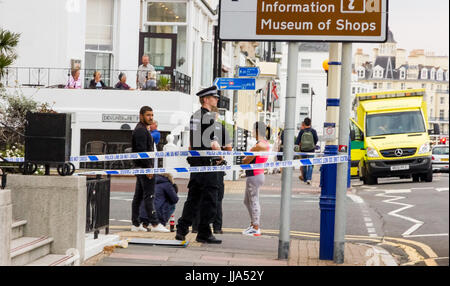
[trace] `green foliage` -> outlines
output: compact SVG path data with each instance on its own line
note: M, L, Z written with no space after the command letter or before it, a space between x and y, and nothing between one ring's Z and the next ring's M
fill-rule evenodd
M11 32L0 28L0 80L4 76L7 67L11 65L17 57L17 55L15 52L15 48L19 42L20 34Z
M19 90L15 90L13 94L8 94L4 88L0 88L0 149L7 148L10 146L24 146L24 137L26 118L27 112L32 112L55 113L51 108L48 103L39 103L30 98L25 97Z
M169 77L161 76L159 79L158 84L158 88L159 90L168 91L170 90L170 86L171 82Z

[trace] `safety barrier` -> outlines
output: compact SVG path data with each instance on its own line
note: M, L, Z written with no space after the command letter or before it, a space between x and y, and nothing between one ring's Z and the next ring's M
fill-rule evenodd
M135 160L159 158L174 157L207 157L230 156L282 156L284 152L256 152L234 151L168 151L166 152L150 152L128 153L115 154L95 155L74 156L70 158L70 162L95 162L112 161ZM24 162L24 157L10 157L4 159L9 162L14 163ZM293 156L300 156L304 155L313 156L323 156L325 153L311 153L295 152Z
M283 161L271 162L256 164L231 165L215 166L208 166L173 168L153 168L139 169L117 170L93 171L77 173L74 175L138 175L151 174L174 173L200 173L211 172L234 171L276 168L285 168L306 166L344 163L348 163L349 157L348 155L340 155L338 156L332 156L316 158Z

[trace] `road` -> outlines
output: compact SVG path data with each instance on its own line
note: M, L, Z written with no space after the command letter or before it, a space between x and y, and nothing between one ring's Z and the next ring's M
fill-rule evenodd
M449 178L448 174L437 173L432 183L414 183L410 180L388 179L380 179L377 186L365 186L358 180L352 180L353 187L346 197L347 217L346 234L351 235L348 239L363 243L374 244L383 242L383 247L390 250L401 264L420 265L449 265L449 240L448 236L449 228ZM309 188L294 177L293 188L298 191L293 192L291 203L291 232L303 239L318 239L320 231L320 213L319 204L320 192L319 188ZM279 230L280 220L280 174L266 176L266 188L260 193L260 199L262 211L261 222L262 231L268 231L272 234ZM237 232L246 228L250 223L248 213L243 203L244 193L236 193L226 194L223 203L225 231ZM134 186L130 186L129 191L111 192L111 226L125 226L130 225L131 203ZM175 214L176 219L181 215L183 205L187 195L184 186L180 193L180 198ZM305 190L300 189L304 186Z

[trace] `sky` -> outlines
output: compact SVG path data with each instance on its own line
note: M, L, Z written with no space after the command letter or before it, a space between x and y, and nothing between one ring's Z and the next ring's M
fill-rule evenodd
M449 0L389 0L389 12L388 25L392 32L397 43L397 48L406 49L408 52L414 49L423 49L426 51L435 52L436 55L449 55ZM378 47L378 44L355 44L353 48L363 48L364 52L371 55L373 47Z

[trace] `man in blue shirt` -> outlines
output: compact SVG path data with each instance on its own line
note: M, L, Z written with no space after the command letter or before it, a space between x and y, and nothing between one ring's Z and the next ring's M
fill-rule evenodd
M161 135L159 131L157 130L158 124L158 122L157 121L153 121L153 122L150 126L150 131L153 138L155 144L158 145L160 140Z
M315 129L311 128L311 119L306 117L302 123L302 129L299 133L296 140L295 144L300 146L300 152L310 153L314 153L318 140L317 133ZM301 167L301 174L300 179L307 183L307 184L311 184L312 175L313 169L313 165ZM302 158L310 158L314 157L314 155L303 155Z

